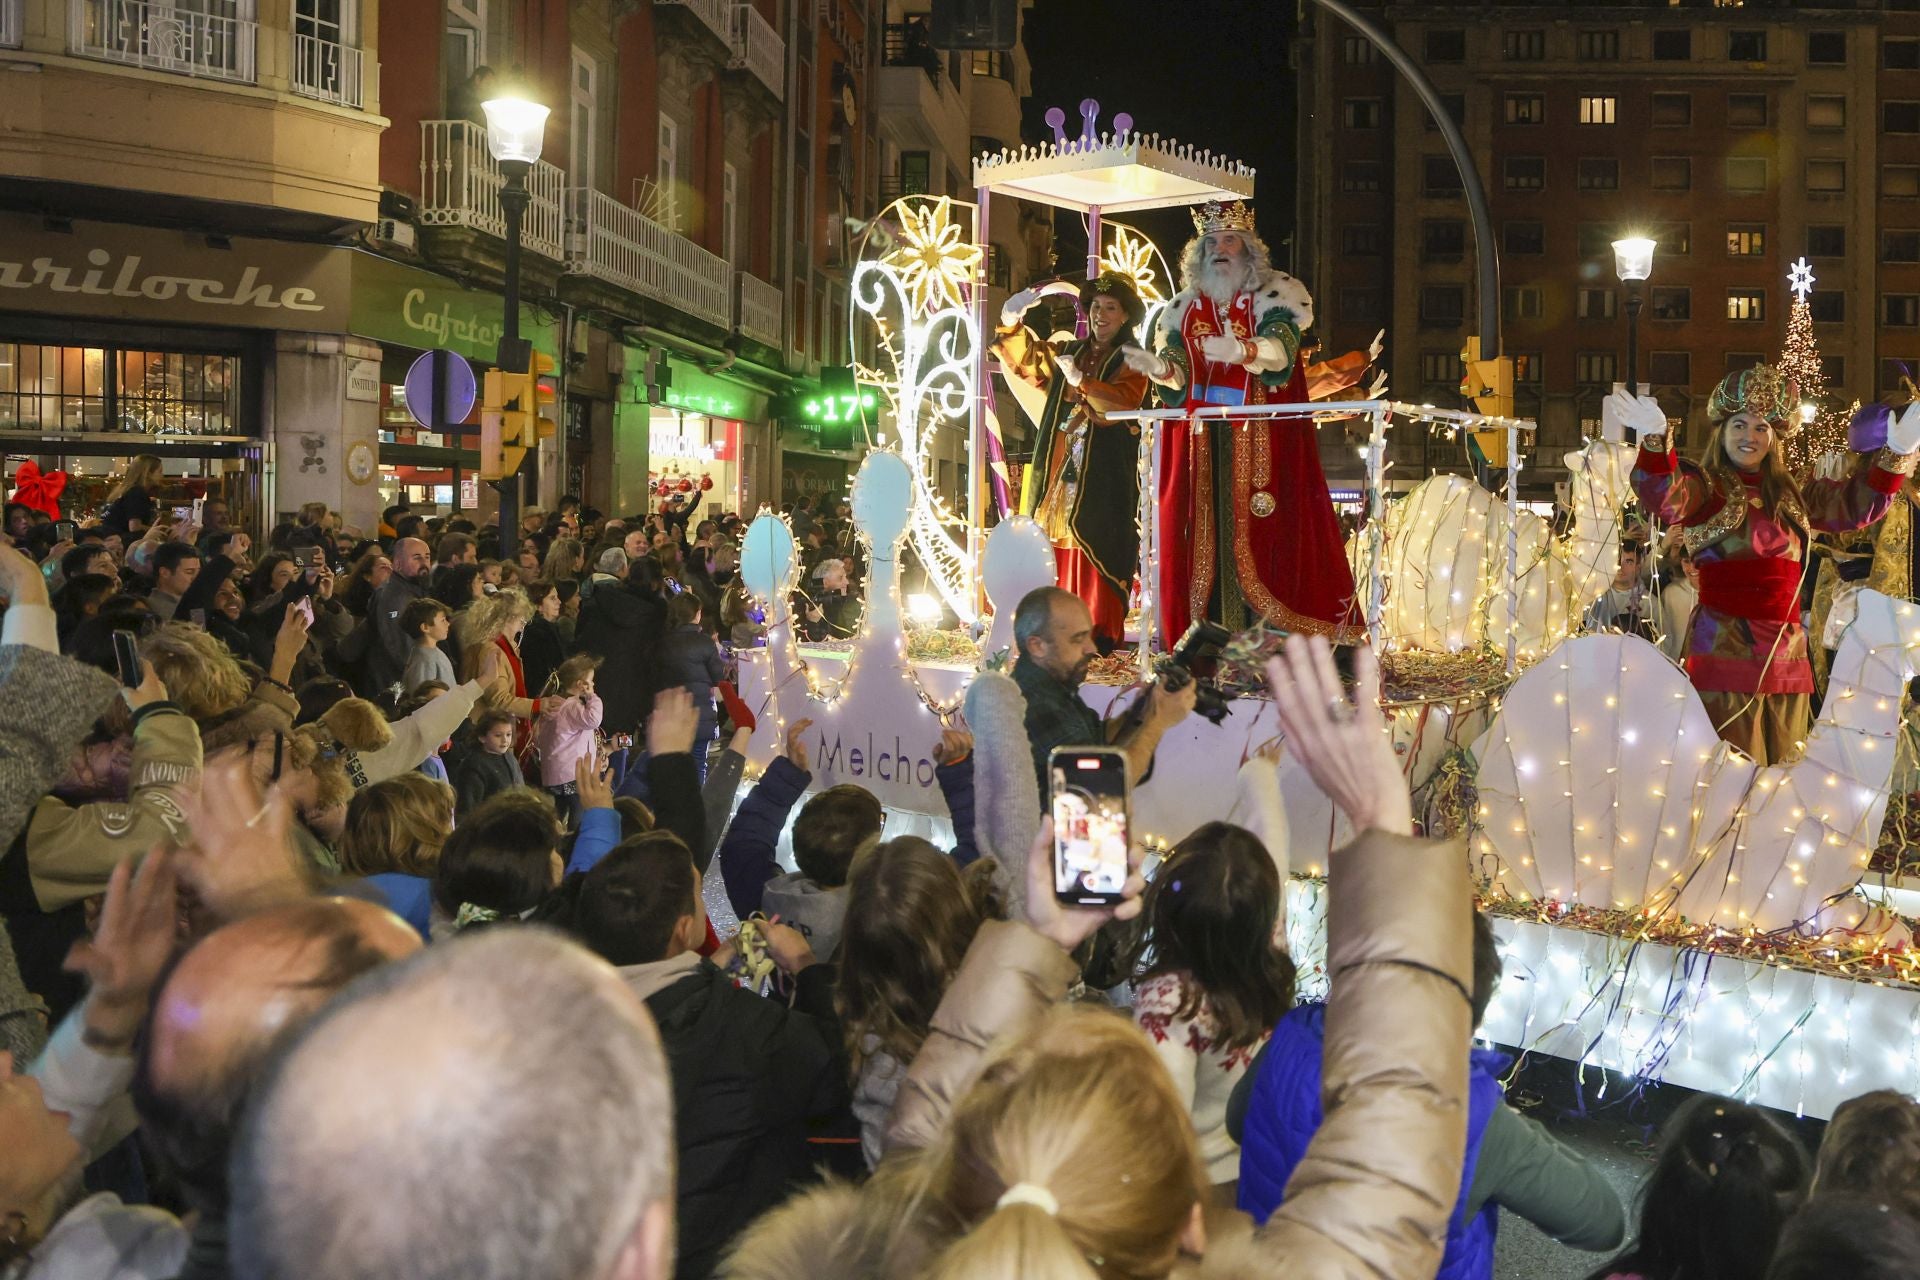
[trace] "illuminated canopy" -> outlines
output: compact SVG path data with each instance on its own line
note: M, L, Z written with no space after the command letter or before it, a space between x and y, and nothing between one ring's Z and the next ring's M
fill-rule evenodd
M974 162L974 186L1041 203L1078 210L1096 208L1112 213L1201 204L1210 199L1243 200L1252 198L1255 177L1252 167L1209 151L1133 131L1122 131L983 153Z

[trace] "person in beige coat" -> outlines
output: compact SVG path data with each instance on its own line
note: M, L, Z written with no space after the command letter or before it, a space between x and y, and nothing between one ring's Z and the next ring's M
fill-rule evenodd
M983 924L901 1089L888 1134L889 1154L866 1188L828 1187L792 1201L747 1232L719 1274L732 1280L893 1279L897 1277L1178 1277L1185 1280L1428 1278L1439 1264L1464 1152L1467 1072L1458 1047L1470 1033L1469 886L1461 847L1412 839L1408 797L1377 706L1378 674L1366 650L1358 658L1358 704L1344 694L1325 641L1295 639L1269 672L1290 746L1363 834L1331 859L1325 1121L1269 1224L1256 1232L1244 1214L1212 1207L1186 1111L1143 1036L1110 1014L1053 1012L1078 974L1068 953L1108 917L1138 914L1132 899L1113 913L1060 908L1046 885L1051 830L1045 824L1029 858L1026 923Z

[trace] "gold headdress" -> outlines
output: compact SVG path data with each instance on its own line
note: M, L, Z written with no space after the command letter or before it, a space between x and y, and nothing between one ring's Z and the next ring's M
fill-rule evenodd
M1247 234L1253 233L1256 229L1253 211L1243 200L1224 203L1212 199L1191 213L1197 234L1203 235L1225 231Z
M1756 364L1750 368L1727 375L1711 393L1707 407L1708 420L1716 425L1737 414L1748 413L1761 416L1774 425L1781 438L1792 436L1801 426L1797 387L1776 365Z

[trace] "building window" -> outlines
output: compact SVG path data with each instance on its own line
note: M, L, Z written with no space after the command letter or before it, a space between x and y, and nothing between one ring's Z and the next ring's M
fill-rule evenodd
M677 189L677 122L664 112L659 115L658 126L655 182L660 211L668 218L673 218Z
M1846 99L1841 95L1809 95L1806 101L1806 112L1807 128L1815 130L1843 130L1846 124Z
M722 172L722 199L721 206L722 256L729 263L738 264L738 207L739 199L737 170L733 164L725 163Z
M1684 191L1691 189L1691 159L1687 157L1654 157L1651 162L1651 185L1655 190Z
M1736 29L1728 31L1727 54L1729 61L1754 63L1767 61L1767 32L1763 30Z
M1815 323L1830 324L1844 323L1846 317L1845 294L1839 290L1824 290L1816 289L1811 292L1808 299L1811 318Z
M1920 230L1888 230L1881 233L1881 261L1889 263L1920 263Z
M1619 189L1619 161L1612 157L1580 157L1577 162L1577 189L1588 191L1613 191Z
M1616 62L1619 57L1619 41L1618 32L1613 30L1584 30L1578 33L1577 45L1578 57L1583 61L1591 62L1595 61Z
M1743 93L1730 93L1727 98L1727 121L1729 126L1744 127L1764 127L1768 120L1767 98L1765 94Z
M1687 92L1654 93L1651 97L1651 124L1656 127L1686 127L1692 124L1692 94Z
M1360 129L1371 130L1379 127L1381 114L1381 100L1376 98L1350 98L1343 101L1343 124L1348 129Z
M1576 380L1583 385L1597 385L1609 388L1616 379L1617 354L1612 351L1597 352L1578 352L1576 356Z
M1656 240L1659 254L1663 257L1691 255L1691 224L1686 222L1654 223L1648 233Z
M1544 254L1544 223L1533 220L1506 221L1502 226L1502 251L1506 254L1516 256L1531 256Z
M1458 352L1436 351L1423 351L1421 355L1421 378L1423 383L1434 384L1458 384L1463 373Z
M1691 358L1688 352L1656 352L1649 353L1648 366L1648 381L1655 385L1685 388L1691 386Z
M1846 364L1844 356L1822 356L1821 361L1822 373L1827 386L1832 387L1845 386L1845 374Z
M1348 65L1365 65L1378 62L1378 51L1369 39L1356 35L1349 35L1343 38L1343 61Z
M1341 229L1342 255L1352 257L1378 257L1382 252L1381 227L1377 224L1347 224Z
M972 50L970 56L970 71L972 75L1011 80L1010 67L1006 54L997 50Z
M1882 66L1887 69L1920 69L1920 39L1909 37L1888 37L1882 43Z
M1584 96L1579 99L1579 120L1582 125L1611 125L1616 123L1617 98L1610 96Z
M1920 165L1889 165L1882 166L1882 196L1890 198L1911 198L1920 197Z
M1446 197L1458 195L1463 190L1461 177L1458 167L1450 155L1430 156L1423 157L1423 193L1429 196Z
M1378 288L1342 288L1338 294L1338 306L1340 318L1346 322L1356 324L1379 324L1383 317L1382 294Z
M1675 286L1662 286L1651 289L1650 303L1652 318L1659 321L1685 321L1691 319L1691 288Z
M1536 125L1544 122L1544 95L1532 93L1507 93L1504 98L1505 122L1510 125Z
M240 419L241 362L238 356L197 352L132 350L110 347L48 346L0 341L0 428L183 435L239 435L246 431Z
M1581 222L1576 225L1576 256L1583 261L1604 257L1611 258L1613 240L1619 237L1612 224L1596 222Z
M1912 328L1920 327L1920 294L1888 294L1882 296L1882 323L1889 327Z
M1839 258L1845 256L1847 238L1845 225L1810 225L1807 229L1807 256L1815 258Z
M1887 101L1882 105L1882 132L1890 134L1911 134L1920 133L1920 101Z
M1844 159L1832 158L1811 158L1806 163L1806 179L1807 191L1815 193L1839 193L1846 191L1846 167Z
M1546 34L1544 30L1536 29L1508 30L1503 35L1502 49L1504 59L1511 61L1539 61L1545 59Z
M1464 94L1441 94L1443 108L1456 125L1464 126L1466 103ZM1439 132L1440 125L1430 111L1423 112L1425 132Z
M1576 316L1583 320L1610 320L1616 316L1616 292L1609 288L1579 288L1576 293Z
M1457 327L1462 323L1464 316L1465 293L1463 288L1456 286L1426 286L1420 290L1419 313L1421 324L1432 327Z
M1537 191L1543 189L1546 166L1544 157L1511 156L1503 160L1503 185L1507 191Z
M1845 65L1847 58L1846 32L1838 30L1812 31L1807 34L1807 62L1811 65Z
M1767 160L1763 157L1731 157L1726 162L1726 184L1728 192L1741 193L1754 193L1765 192L1767 185Z
M1461 29L1432 29L1425 33L1425 60L1429 62L1460 62L1466 59L1466 32Z
M1422 262L1458 262L1464 257L1465 243L1465 222L1455 219L1433 219L1422 222Z
M1683 28L1654 30L1652 38L1652 58L1659 61L1692 61L1691 30Z
M1514 380L1516 384L1527 385L1536 385L1541 381L1542 357L1539 352L1514 354L1512 358L1514 366Z
M1503 312L1506 319L1512 321L1541 319L1544 313L1543 290L1537 286L1515 286L1504 289Z
M1382 167L1377 161L1344 161L1341 170L1341 191L1350 193L1377 192L1381 189Z
M1763 290L1739 289L1727 291L1727 319L1731 321L1760 321L1765 319L1765 294Z

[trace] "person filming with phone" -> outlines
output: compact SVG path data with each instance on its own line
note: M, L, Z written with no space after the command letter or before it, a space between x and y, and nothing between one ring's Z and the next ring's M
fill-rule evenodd
M1057 587L1041 587L1024 596L1014 612L1014 632L1018 658L1010 673L1026 699L1025 725L1041 793L1047 792L1049 754L1057 747L1113 745L1127 757L1129 781L1137 783L1146 775L1161 737L1195 708L1196 686L1190 681L1178 691L1170 691L1158 680L1148 688L1144 715L1126 713L1105 721L1078 696L1096 651L1091 613L1080 597Z

